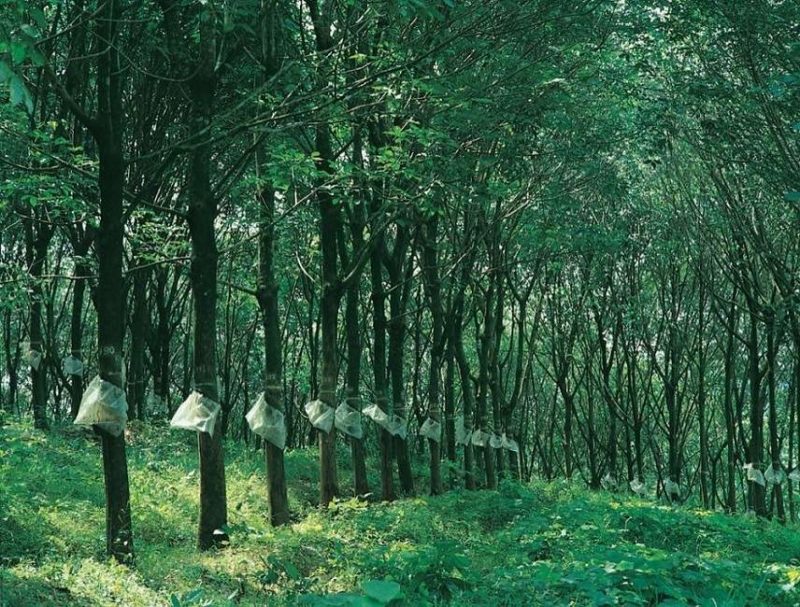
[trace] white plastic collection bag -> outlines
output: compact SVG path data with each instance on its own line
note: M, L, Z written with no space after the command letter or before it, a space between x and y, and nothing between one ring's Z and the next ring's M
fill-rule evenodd
M216 420L221 409L220 404L204 396L199 392L193 391L186 400L182 403L173 416L170 423L171 427L179 428L199 432L206 432L213 436Z
M363 414L372 420L391 434L399 437L404 441L407 437L407 421L403 418L394 414L388 414L381 409L376 403L363 408Z
M746 463L743 467L746 472L747 481L751 481L756 483L762 486L766 486L766 480L763 473L752 463Z
M393 413L389 418L385 429L394 436L398 437L402 440L406 440L407 436L407 421L403 418Z
M127 404L124 390L115 385L96 376L89 384L84 392L74 424L81 426L97 426L113 436L119 436L125 429L127 418Z
M788 474L788 479L796 482L800 481L800 469L796 469L794 470Z
M62 367L65 375L81 376L83 375L84 365L80 359L72 355L68 355L62 359Z
M428 417L420 428L420 434L423 436L436 442L441 442L442 427L440 422Z
M268 405L264 394L262 393L258 398L256 403L245 416L248 424L253 433L263 438L281 450L285 449L286 435L286 431L284 414L280 411Z
M466 445L470 444L472 433L466 430L463 416L457 416L455 419L455 443L458 445Z
M664 489L667 496L680 495L681 491L680 485L668 477L664 482Z
M631 491L639 495L644 495L647 491L646 482L636 478L629 482L629 484Z
M386 428L388 421L388 415L376 404L371 404L363 409L363 414L374 421L376 423L383 428Z
M502 447L502 441L501 437L497 435L492 433L489 438L489 444L492 448L499 449Z
M764 472L764 477L766 481L771 484L779 484L783 483L786 477L785 473L781 467L775 468L774 465L770 465Z
M501 444L503 448L515 453L519 453L519 446L516 440L508 438L504 432L501 437Z
M346 402L342 402L335 410L335 427L340 431L354 438L359 439L363 438L363 430L361 422L361 413L352 407L349 406Z
M43 358L43 354L38 350L34 348L29 344L23 344L23 348L25 360L29 366L38 371L41 364Z
M474 446L484 447L488 445L490 438L490 434L479 429L472 432L471 441Z
M304 407L305 412L312 426L326 433L330 433L335 421L335 410L320 400L315 400L307 403Z
M600 481L602 487L607 490L612 490L617 488L617 483L616 479L612 476L610 472L607 472L605 476Z

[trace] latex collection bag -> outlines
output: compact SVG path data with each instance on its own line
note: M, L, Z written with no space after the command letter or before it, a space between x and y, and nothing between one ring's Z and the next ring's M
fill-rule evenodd
M78 413L73 424L81 426L96 426L114 436L119 436L124 431L127 420L127 405L125 393L121 388L96 376L89 384L83 394Z

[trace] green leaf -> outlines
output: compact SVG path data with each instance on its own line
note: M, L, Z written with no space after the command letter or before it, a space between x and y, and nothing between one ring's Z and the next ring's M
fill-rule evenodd
M10 50L12 61L14 64L18 65L23 62L26 56L26 46L16 41L12 41L10 46Z
M370 580L363 583L362 587L365 593L370 597L385 605L400 597L402 593L400 585L392 581L374 580Z
M30 115L33 111L33 101L21 78L15 74L12 74L10 80L10 100L12 105L24 105Z

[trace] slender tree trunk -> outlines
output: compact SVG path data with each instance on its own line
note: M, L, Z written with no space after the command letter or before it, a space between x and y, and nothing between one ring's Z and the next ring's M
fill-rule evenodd
M118 0L108 0L98 11L96 19L97 38L102 51L98 56L98 117L95 129L99 162L100 221L97 237L98 281L95 298L97 312L99 373L102 379L114 384L123 390L124 288L122 273L124 228L123 199L125 172L122 143L122 70L119 64L117 31L120 8ZM106 498L106 537L107 552L121 562L130 561L134 554L127 461L124 432L116 437L98 428L101 437Z
M276 240L274 227L275 191L268 185L260 189L259 198L260 211L259 234L259 284L258 297L264 329L264 344L265 398L268 406L285 413L282 379L283 375L278 282L275 274L274 259ZM270 523L274 526L287 524L290 520L290 516L283 450L265 440L263 444L267 469L267 485Z
M48 389L47 384L47 372L49 361L46 355L42 325L42 309L43 293L41 280L48 247L54 231L49 225L39 220L38 213L31 209L25 220L26 248L27 262L32 283L30 301L29 340L31 350L38 352L41 356L38 366L30 366L32 393L32 406L35 428L45 430L49 427L46 410Z
M390 372L394 414L407 420L408 414L405 402L404 377L404 346L406 327L405 314L404 289L408 290L408 285L404 284L405 275L402 270L405 259L405 234L398 234L395 245L394 258L390 264L390 292L389 351L388 364ZM407 440L395 435L393 439L393 447L397 462L401 491L406 495L414 495L414 486Z
M217 282L218 260L214 224L217 212L217 203L211 188L211 145L208 140L216 88L214 26L210 9L205 8L201 14L198 63L189 85L191 100L190 131L197 139L191 152L188 181L189 208L188 219L192 251L190 275L194 312L193 368L195 389L211 401L220 402L219 385L217 377ZM200 464L200 512L197 541L198 548L204 551L228 539L223 530L227 522L226 482L221 428L217 427L212 435L205 432L198 432L198 444Z
M756 316L751 310L750 321L750 337L748 345L750 400L750 426L751 434L748 452L750 463L755 467L763 471L763 427L764 407L761 398L761 376L759 360L759 350L758 321ZM765 487L754 481L749 481L749 507L759 516L763 517L767 516Z
M130 323L130 359L127 385L128 403L132 418L144 419L144 397L147 380L145 376L145 357L146 337L148 329L147 296L146 287L148 279L146 271L136 270L133 274L133 308Z
M423 249L424 268L423 272L432 320L432 344L430 360L428 391L428 417L441 425L440 400L441 370L446 335L444 329L444 311L441 296L438 253L438 219L436 215L426 222ZM443 492L441 468L440 440L428 439L430 458L430 491L433 496Z
M386 314L385 305L386 297L383 284L383 272L382 267L385 249L383 236L379 234L375 236L370 258L373 340L373 369L375 400L378 407L385 413L389 414L386 374ZM391 434L383 428L378 428L381 451L380 473L381 479L381 496L384 501L390 501L394 499L392 460L393 443ZM378 203L372 203L371 208L373 216L378 216Z

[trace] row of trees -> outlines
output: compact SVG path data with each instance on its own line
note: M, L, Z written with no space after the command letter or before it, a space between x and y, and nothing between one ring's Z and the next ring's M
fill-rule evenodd
M270 406L285 413L290 448L319 441L321 505L343 492L336 477L337 432L313 432L302 410L309 399L361 409L368 402L410 424L407 439L379 427L361 439L350 438L356 495L378 490L384 500L416 492L411 456L427 450L433 495L456 483L493 488L504 475L581 478L592 487L657 491L671 501L697 500L704 507L794 518L793 473L800 450L800 325L797 318L798 86L797 8L790 3L699 1L675 3L538 0L527 2L285 0L191 1L5 2L1 69L12 103L0 109L4 134L0 185L3 406L13 413L31 413L39 429L77 415L89 369L126 391L130 418L147 419L170 416L193 388L221 406L220 432L199 434L200 498L199 548L208 548L223 539L226 513L223 437L252 440L244 416L261 391ZM124 560L133 552L125 439L100 430L107 492L109 552ZM271 523L290 520L282 449L264 441ZM379 453L380 489L369 486L366 456ZM422 439L415 430L428 422L443 426L442 440ZM519 451L497 448L501 436L518 443Z

